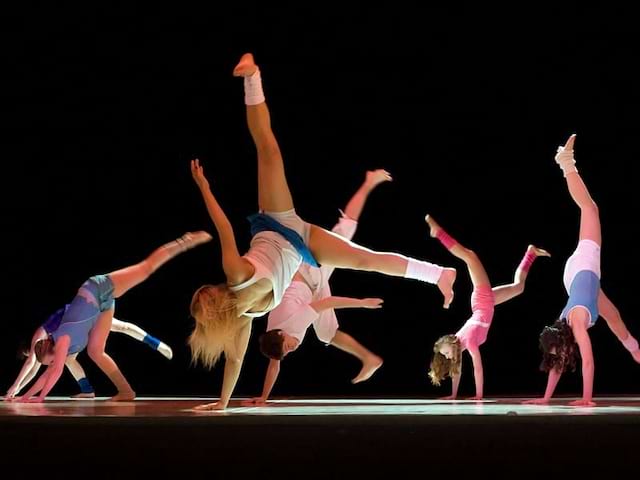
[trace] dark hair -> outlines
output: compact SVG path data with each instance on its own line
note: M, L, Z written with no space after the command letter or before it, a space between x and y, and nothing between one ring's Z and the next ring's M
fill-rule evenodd
M54 340L50 337L46 337L48 338L37 341L34 347L34 351L38 362L43 363L44 357L49 353L53 353L54 349Z
M259 336L259 344L261 353L270 359L281 360L284 356L284 337L281 329L273 329Z
M561 373L566 370L575 371L578 351L578 348L572 330L564 320L556 320L553 325L544 327L539 337L539 346L543 356L540 368L542 371L549 372L552 368Z

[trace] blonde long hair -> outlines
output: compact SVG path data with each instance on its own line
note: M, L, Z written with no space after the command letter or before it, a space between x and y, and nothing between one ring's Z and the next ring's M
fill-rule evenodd
M192 363L200 362L207 368L213 368L223 352L235 351L236 337L243 324L238 315L237 306L238 301L235 293L230 290L226 284L219 285L205 285L199 288L193 295L190 307L191 316L195 319L195 327L188 340L192 355Z
M434 355L430 365L429 376L433 385L439 386L442 380L446 378L460 373L461 363L461 356L462 350L460 340L454 335L446 335L439 338L434 345ZM453 355L451 359L446 358L440 351L443 344L450 344L453 351Z

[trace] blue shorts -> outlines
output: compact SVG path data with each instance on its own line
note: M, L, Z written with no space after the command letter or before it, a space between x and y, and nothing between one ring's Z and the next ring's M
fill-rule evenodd
M110 278L106 275L97 275L88 279L82 286L64 314L57 329L50 333L55 342L63 335L68 335L71 341L68 354L72 354L80 352L87 346L90 333L102 312L114 308L115 302L113 295L114 286Z
M302 237L297 231L282 224L269 215L262 213L257 213L248 217L251 228L251 235L253 236L262 231L272 231L277 233L289 241L301 257L304 262L314 267L319 267L319 265Z

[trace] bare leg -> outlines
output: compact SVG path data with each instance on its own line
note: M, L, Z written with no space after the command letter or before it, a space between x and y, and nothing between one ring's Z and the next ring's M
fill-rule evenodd
M118 390L118 394L111 399L114 401L122 401L133 400L135 397L135 393L114 361L105 351L106 341L110 331L113 314L113 308L101 313L96 324L90 332L87 350L90 357L109 378Z
M279 212L290 210L294 208L293 202L286 178L282 155L271 126L270 115L265 101L259 104L246 106L248 127L257 150L258 160L258 178L259 208L264 211ZM239 77L251 78L255 74L259 75L258 69L251 54L244 54L235 68L233 74Z
M477 255L471 250L464 247L457 242L448 249L452 254L465 262L467 266L474 288L482 286L490 286L490 282L487 274L482 264ZM424 218L430 228L430 236L435 238L441 228L437 222L429 214Z
M572 135L568 140L564 147L559 147L556 157L556 161L564 171L569 192L572 198L581 210L581 214L579 240L589 239L601 246L601 228L598 209L587 188L581 177L572 165L575 163L573 159L573 147L576 135ZM566 165L571 165L569 169L565 171Z
M587 239L595 242L600 246L602 241L601 236L601 228L598 207L591 197L583 181L578 173L574 172L567 175L566 179L570 194L579 207L581 212L579 238L581 240Z
M409 262L414 260L397 253L382 252L376 252L356 244L312 224L310 234L309 247L317 260L322 264L339 268L366 271L372 271L396 277L405 277ZM456 273L455 269L438 267L433 265L434 269L442 272L435 281L431 282L436 284L445 297L445 308L449 305L453 296L453 285L455 281Z
M623 321L619 311L615 305L611 301L601 289L600 291L598 301L598 308L601 315L605 320L607 324L616 337L623 343L630 338L631 335ZM636 349L634 352L630 352L636 362L640 363L640 349Z
M74 354L67 357L65 361L65 365L72 375L76 381L86 377L85 371L78 361L77 358L77 354Z
M80 364L77 359L77 354L74 354L67 357L65 361L65 365L72 375L77 382L82 379L86 379L86 375L84 370ZM72 396L72 398L95 398L95 392L82 392Z
M331 342L332 345L358 358L363 364L362 368L358 375L352 381L353 384L359 383L368 379L383 365L383 359L371 352L349 335L339 330L338 330Z
M493 288L495 301L495 305L503 303L523 293L527 276L528 276L530 264L525 262L525 261L529 255L533 258L540 256L550 256L550 254L545 250L538 248L533 245L529 245L525 257L516 270L514 277L514 282L510 284L498 286Z
M247 123L258 153L258 185L260 210L279 212L295 208L286 178L282 156L271 127L269 111L265 101L254 104L247 104ZM403 276L407 270L408 258L395 254L381 254L359 247L317 227L312 227L309 243L310 249L320 263L345 268L374 271L396 276ZM234 76L245 78L245 93L252 88L249 83L258 80L259 71L251 54L244 54L233 71ZM455 270L449 268L438 282L438 286L445 294L445 298L452 297L452 285L455 278ZM445 301L447 306L450 301Z
M203 231L193 233L189 232L178 239L168 243L160 247L153 252L146 259L139 263L110 273L108 275L114 285L114 297L118 298L132 288L145 280L162 265L177 255L200 244L211 240L211 235Z

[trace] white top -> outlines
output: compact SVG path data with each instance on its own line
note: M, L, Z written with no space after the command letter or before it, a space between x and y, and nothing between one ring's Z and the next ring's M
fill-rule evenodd
M269 279L272 285L273 293L272 301L264 311L258 312L247 312L243 315L250 317L261 317L279 305L285 292L302 262L302 258L290 242L278 233L270 231L263 231L255 235L252 239L249 250L244 256L255 268L255 273L250 279L238 285L229 287L233 291L239 291L252 285L264 278Z
M316 312L310 305L314 301L320 300L331 296L329 284L329 279L335 268L331 266L314 267L305 263L299 267L298 273L304 278L305 282L294 281L288 288L282 299L282 304L270 314L268 320L267 331L280 329L302 342L307 328L324 315L336 316L333 310L320 313ZM337 224L331 231L347 239L351 239L354 235L357 227L357 222L343 215ZM338 323L334 320L329 323Z

